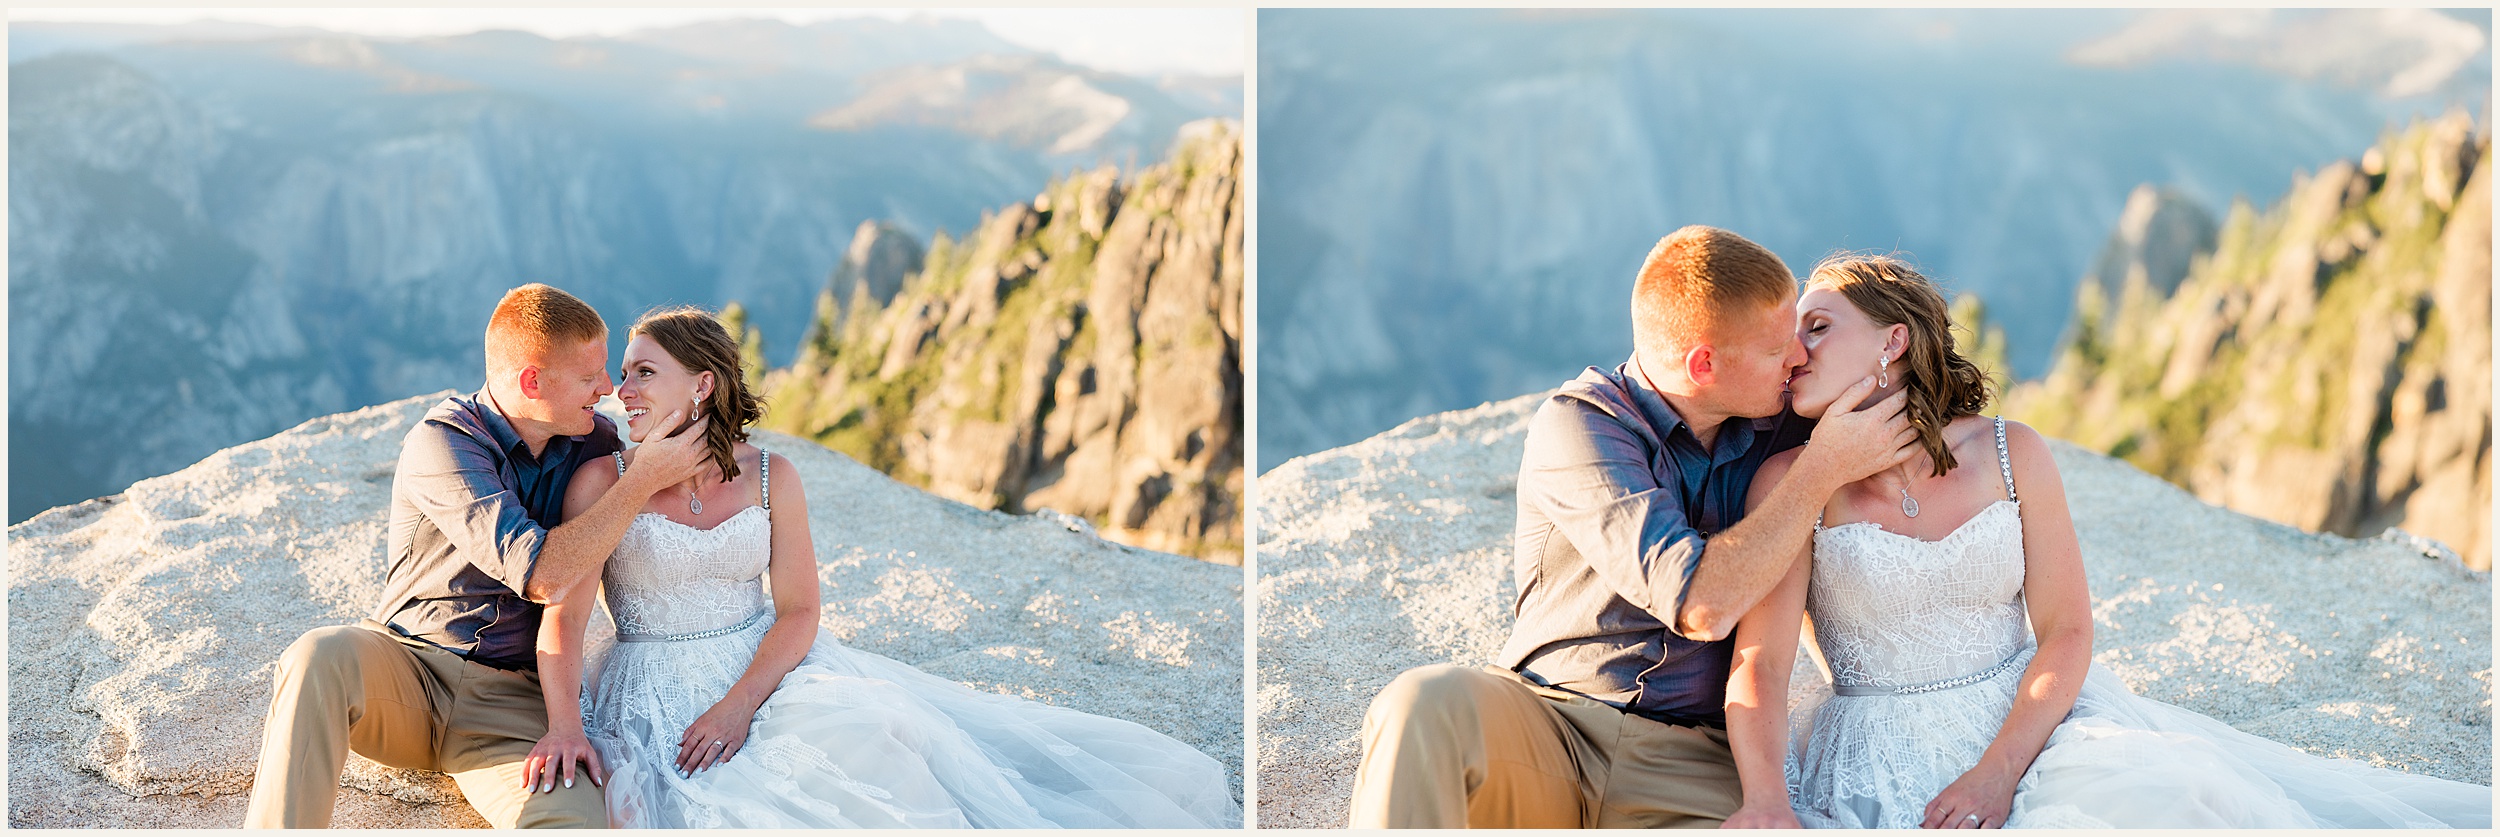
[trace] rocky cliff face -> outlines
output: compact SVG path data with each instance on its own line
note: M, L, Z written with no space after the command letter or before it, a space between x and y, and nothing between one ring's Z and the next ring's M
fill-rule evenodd
M510 31L425 39L360 38L316 31L12 25L9 109L10 519L106 493L312 417L433 389L477 386L484 319L504 289L536 280L567 288L619 322L657 304L739 302L788 364L827 272L843 260L849 231L870 218L921 231L969 226L985 209L1030 194L1054 172L1159 151L1182 121L1227 113L1164 95L1152 82L1081 71L1031 54L973 26L849 19L805 27L750 21L561 42ZM974 64L983 84L1051 87L1064 95L1010 110L990 100L925 103L919 110L862 112L836 126L808 122L887 88L886 75Z
M2310 534L2208 505L2118 460L2052 441L2077 528L2095 615L2095 660L2139 692L2313 753L2488 785L2491 774L2491 579L2407 542ZM1258 636L1259 822L1263 827L1343 827L1363 714L1371 698L1398 672L1429 663L1486 664L1507 638L1516 591L1511 572L1515 479L1528 420L1543 394L1413 420L1362 443L1289 461L1259 478ZM1799 678L1821 676L1801 653Z
M1062 179L1036 198L992 212L960 241L938 238L890 299L878 299L872 284L835 275L797 364L773 374L767 425L811 437L945 497L1015 513L1046 508L1091 519L1110 537L1239 564L1242 472L1242 288L1241 137L1231 122L1203 122L1185 131L1170 160L1126 175L1108 167ZM879 252L910 254L888 231L863 227L851 250L864 266ZM898 256L885 269L912 261Z
M2185 279L2195 258L2213 250L2217 229L2212 216L2191 199L2173 190L2159 188L2146 184L2131 192L2114 231L2085 279L2105 295L2114 296L2130 282L2142 284L2156 293L2167 295Z
M276 656L305 629L354 621L368 613L384 579L384 517L400 440L440 394L323 418L214 455L177 473L140 482L122 494L50 511L8 530L9 822L12 827L233 827L243 816ZM808 489L826 626L843 641L984 690L1137 721L1196 746L1240 774L1242 637L1239 571L1105 542L1056 521L977 510L903 486L841 455L781 434L758 432L755 442L789 458ZM337 823L351 828L482 825L447 777L351 759ZM609 644L613 626L601 614L592 627L593 654Z
M2393 526L2443 542L2476 568L2490 567L2492 248L2487 138L2461 113L2394 132L2356 161L2339 161L2298 179L2282 202L2268 209L2234 205L2215 242L2170 289L2136 272L2109 289L2087 282L2057 364L2044 380L2015 388L2006 409L2043 431L2128 460L2212 503L2315 531L2365 537Z

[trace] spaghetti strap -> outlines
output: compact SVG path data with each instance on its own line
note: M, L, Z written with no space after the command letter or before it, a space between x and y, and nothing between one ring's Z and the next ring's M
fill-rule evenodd
M769 483L769 465L771 456L770 452L759 447L759 474L762 496L762 505L769 515L771 510Z
M2005 430L2005 420L2000 416L1994 419L1997 450L1999 454L2001 474L2004 482L2007 499L2018 501L2011 469Z
M626 471L626 465L621 451L610 454L616 463L618 476L621 477L625 475Z

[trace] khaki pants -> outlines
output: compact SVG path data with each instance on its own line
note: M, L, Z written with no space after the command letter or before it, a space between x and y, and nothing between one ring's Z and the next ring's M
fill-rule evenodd
M1741 790L1724 730L1673 726L1632 714L1592 699L1535 685L1505 669L1434 665L1403 672L1375 698L1366 716L1349 828L1488 827L1596 828L1714 827L1741 807Z
M545 708L536 673L506 671L468 661L451 652L402 637L370 618L357 625L319 628L302 636L281 656L245 827L328 827L334 810L341 775L349 749L385 765L450 773L472 806L496 827L606 827L603 792L583 776L574 786L539 795L520 788L524 759L547 729Z

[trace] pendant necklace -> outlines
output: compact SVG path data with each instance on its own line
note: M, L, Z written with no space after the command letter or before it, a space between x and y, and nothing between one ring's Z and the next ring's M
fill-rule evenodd
M1900 489L1902 497L1901 506L1904 515L1909 518L1916 518L1919 514L1919 507L1916 501L1912 498L1907 489L1909 478L1906 467L1902 473L1903 481Z

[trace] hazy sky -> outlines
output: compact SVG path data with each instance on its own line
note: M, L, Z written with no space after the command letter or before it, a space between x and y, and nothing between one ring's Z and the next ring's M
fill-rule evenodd
M281 8L235 9L189 8L112 9L11 7L9 20L175 23L207 19L315 27L370 35L403 36L458 34L490 28L521 29L556 38L587 35L614 35L633 30L723 18L773 18L801 24L837 17L871 15L890 18L924 15L973 19L983 23L1005 40L1056 54L1070 62L1108 70L1137 73L1182 72L1241 75L1247 66L1250 11L1243 9L1010 9L642 8L413 8L389 9Z

